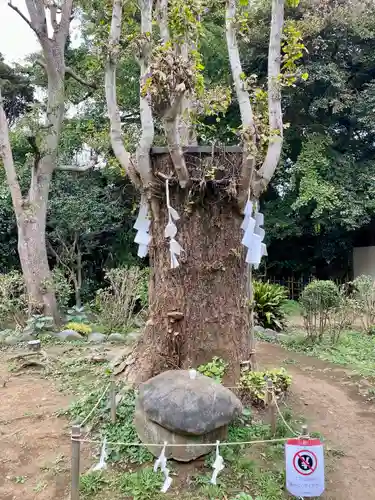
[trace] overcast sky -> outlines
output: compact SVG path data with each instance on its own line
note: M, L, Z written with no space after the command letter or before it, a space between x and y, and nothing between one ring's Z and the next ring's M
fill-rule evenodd
M39 46L35 35L29 27L8 5L8 0L0 0L0 53L2 53L7 63L8 62L19 62L27 55L38 50ZM26 9L24 0L13 0L13 4L21 9L26 15Z
M4 57L7 63L16 62L21 62L23 58L32 53L40 50L40 46L34 33L22 18L8 6L8 0L0 0L0 52ZM74 29L72 40L73 47L79 44L79 23L76 19L70 26ZM13 0L13 5L17 6L26 16L27 12L24 0Z

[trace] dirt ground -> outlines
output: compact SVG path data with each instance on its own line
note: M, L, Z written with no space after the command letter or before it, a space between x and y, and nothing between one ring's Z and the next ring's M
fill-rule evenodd
M258 347L258 366L273 367L283 365L290 371L293 377L292 390L288 402L295 412L306 417L310 430L320 432L327 441L327 445L334 467L326 470L327 491L323 497L327 500L375 500L374 466L375 444L373 437L375 422L375 409L361 394L367 383L354 376L348 371L310 357L288 352L278 345L260 343ZM70 475L70 429L65 419L55 415L69 404L69 397L58 391L54 384L33 372L17 376L9 373L6 357L3 352L0 357L0 500L67 500ZM89 463L89 457L86 449L82 469L86 469Z
M258 346L258 362L260 366L273 367L284 365L293 377L292 392L287 404L307 419L310 431L320 432L328 442L327 446L337 458L333 471L326 470L326 492L324 496L325 500L375 500L374 462L375 452L374 430L375 422L375 407L369 404L361 394L367 382L353 376L351 372L310 357L288 352L278 345L262 343Z

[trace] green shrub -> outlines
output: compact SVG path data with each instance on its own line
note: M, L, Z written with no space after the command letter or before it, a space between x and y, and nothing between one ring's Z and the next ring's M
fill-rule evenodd
M15 324L19 326L24 326L26 321L27 299L27 295L24 280L22 274L17 271L13 271L6 274L0 274L0 321L3 326L9 326Z
M287 298L286 290L282 286L275 284L253 281L254 303L254 314L256 322L264 328L269 328L278 331L282 330L284 328L286 320L286 314L284 308Z
M200 365L197 369L198 372L206 376L214 379L218 382L221 383L225 373L225 370L228 365L225 361L218 357L214 357L211 361L206 364Z
M66 277L63 271L59 268L54 268L52 272L53 286L58 304L61 309L64 310L67 308L70 299L73 292L73 290Z
M134 313L137 304L144 308L147 300L146 285L148 277L148 270L142 270L137 267L123 268L115 268L106 272L105 278L109 283L108 287L97 292L96 301L96 309L100 317L100 322L110 330L119 329L126 329L132 326L134 317Z
M291 377L283 367L279 369L277 369L262 371L246 371L241 375L240 382L241 391L245 394L246 398L249 398L252 404L263 406L265 401L267 386L267 380L273 380L274 394L277 395L286 392L290 386L292 381Z
M305 327L308 336L312 340L322 340L324 334L331 330L334 326L332 323L335 314L339 312L346 312L343 310L345 294L333 281L325 280L314 280L306 286L301 295L300 300L304 318Z
M375 327L375 282L373 277L363 275L358 277L351 283L352 287L352 296L354 309L360 320L365 331L370 334L373 334Z

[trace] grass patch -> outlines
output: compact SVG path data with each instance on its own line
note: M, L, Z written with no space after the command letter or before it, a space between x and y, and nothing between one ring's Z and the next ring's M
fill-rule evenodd
M81 490L84 500L114 500L118 498L138 500L161 500L167 498L185 500L282 500L287 498L284 486L284 443L264 443L253 445L223 446L219 449L225 461L225 469L219 476L217 485L210 484L215 452L207 456L203 466L197 467L197 473L190 467L190 476L185 466L168 461L173 483L167 494L161 494L160 490L164 479L162 474L153 472L154 457L143 447L107 447L109 467L106 471L86 474L81 480ZM133 423L136 393L129 389L124 396L118 408L116 425L111 423L108 410L103 406L99 406L96 417L100 422L100 429L94 434L97 439L106 436L108 441L139 442ZM241 417L229 426L227 440L237 442L272 439L271 428L260 419L261 413L254 414L252 410L246 409ZM75 417L84 415L96 398L93 391L86 399L81 398L70 409L70 416ZM290 432L281 420L277 423L276 438L289 436ZM290 412L285 411L283 416L293 429L299 429Z
M286 300L282 307L282 310L285 315L289 317L292 317L301 315L301 311L302 311L301 307L298 301L292 300Z
M375 336L370 336L362 333L350 331L343 334L338 343L333 345L328 338L319 343L311 344L305 336L301 334L293 335L281 342L287 349L307 354L329 362L349 367L362 376L371 377L375 377L375 366L373 361L375 349Z

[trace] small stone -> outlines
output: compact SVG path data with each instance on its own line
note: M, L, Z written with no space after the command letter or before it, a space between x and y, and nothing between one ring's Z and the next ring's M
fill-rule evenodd
M128 343L132 343L136 341L140 336L141 335L141 331L137 330L135 331L129 332L126 336L126 342Z
M8 335L3 341L4 344L10 346L16 345L17 344L21 342L21 338L18 336L12 335Z
M108 340L110 342L125 343L125 336L119 333L113 333L109 335Z
M150 420L139 404L137 403L134 416L134 424L137 431L138 435L142 442L147 443L160 443L162 446L150 446L146 448L156 457L160 455L164 442L172 444L181 444L185 446L171 447L166 446L166 458L182 462L189 462L194 460L211 452L214 447L210 446L204 446L204 443L215 443L217 440L222 441L227 438L227 427L222 427L200 436L191 436L179 434L169 430ZM188 446L197 443L202 443L202 446Z
M189 370L171 370L162 373L140 385L138 399L141 406L148 418L169 430L178 433L199 436L226 425L236 417L242 414L242 405L240 401L230 390L208 377L198 374L195 379L190 378Z
M105 342L106 339L106 335L98 332L93 332L89 334L87 339L89 343L101 343Z
M254 332L258 333L262 333L260 334L264 333L265 329L261 326L259 325L255 325L257 326L254 326L253 331L254 329Z
M184 314L182 312L178 311L172 311L167 313L168 318L173 319L177 321L181 321L184 317Z
M34 338L30 333L24 332L21 337L22 341L27 342L29 342L35 340L35 336Z
M82 340L83 338L83 336L77 332L73 330L65 330L56 334L56 337L62 340L70 341L75 340Z

